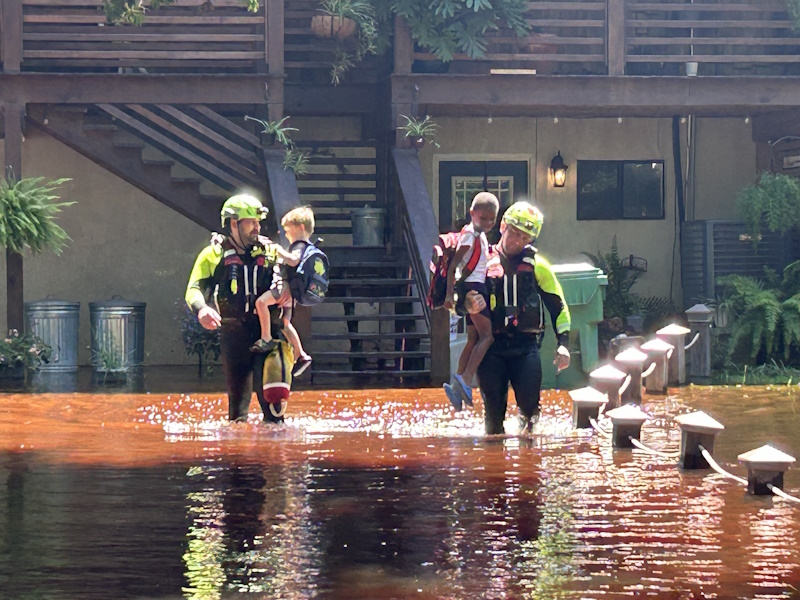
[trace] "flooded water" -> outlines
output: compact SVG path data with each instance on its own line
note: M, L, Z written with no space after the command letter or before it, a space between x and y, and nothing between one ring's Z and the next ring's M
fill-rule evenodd
M673 459L644 452L612 449L609 440L593 431L572 432L567 393L545 392L543 418L531 437L484 438L480 411L453 414L439 390L304 391L292 395L287 426L281 429L259 424L255 413L248 424L227 425L223 394L0 394L0 597L12 599L133 599L324 598L347 599L600 598L798 598L800 585L800 505L772 497L747 496L744 486L710 471L681 471ZM651 419L643 430L642 443L661 452L678 451L679 433L671 417L694 410L705 410L727 427L717 440L714 457L730 471L746 477L736 455L769 442L800 459L799 388L682 388L644 402ZM799 495L800 469L787 472L784 490Z

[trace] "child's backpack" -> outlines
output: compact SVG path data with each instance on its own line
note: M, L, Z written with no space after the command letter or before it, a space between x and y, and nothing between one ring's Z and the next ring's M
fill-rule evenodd
M302 306L313 306L324 302L329 286L329 261L327 255L315 245L309 244L304 251L293 275L289 280L289 284L292 297Z
M432 257L430 262L431 278L429 290L427 296L427 304L432 310L444 306L447 290L447 275L450 264L463 233L459 231L440 234L437 241L434 245ZM467 266L473 270L477 262L480 257L480 250L477 242L473 247Z

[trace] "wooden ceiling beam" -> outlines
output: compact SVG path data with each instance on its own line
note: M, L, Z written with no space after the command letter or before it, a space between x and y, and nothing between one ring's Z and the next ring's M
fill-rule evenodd
M173 104L255 104L267 102L267 88L272 97L282 96L283 78L266 75L218 75L172 74L166 75L122 74L64 74L24 73L14 74L0 73L0 100L3 104L16 103L65 104L118 103L141 104L150 103Z
M657 116L696 114L727 116L738 115L745 116L800 106L800 78L770 77L652 77L480 75L449 76L412 74L392 76L392 100L394 104L415 103L429 107L449 107L456 113L495 114L512 113L536 116ZM447 111L432 109L440 115Z

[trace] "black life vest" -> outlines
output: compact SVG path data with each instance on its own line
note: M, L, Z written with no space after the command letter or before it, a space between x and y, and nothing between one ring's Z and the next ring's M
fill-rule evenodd
M241 317L251 313L255 313L255 300L262 294L270 289L275 274L274 269L274 258L268 258L266 246L260 242L251 247L245 254L238 254L235 247L228 237L221 244L222 256L217 273L217 301L222 317Z
M529 335L541 334L545 328L544 306L539 292L539 288L535 275L535 262L536 248L528 244L519 255L510 259L502 255L496 246L490 247L486 282L490 305L494 333L513 335L519 333Z

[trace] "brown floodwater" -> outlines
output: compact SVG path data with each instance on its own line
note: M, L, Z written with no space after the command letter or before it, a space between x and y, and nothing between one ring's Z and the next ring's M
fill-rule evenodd
M596 431L572 431L566 392L544 392L543 417L532 436L483 437L480 401L475 412L453 413L439 389L304 391L292 395L285 428L261 425L255 413L247 424L228 425L223 393L125 394L0 394L0 597L11 599L117 599L340 598L344 599L691 598L798 598L800 585L800 505L778 498L748 496L743 485L710 471L680 471L674 459L637 450L616 450ZM680 436L672 417L693 410L705 410L727 427L716 442L714 457L731 472L746 477L736 455L768 443L800 458L799 386L688 388L672 389L668 397L648 397L643 407L652 417L643 429L642 442L661 453L678 451ZM800 472L787 472L783 489L798 496ZM516 419L509 418L508 431L516 430Z

